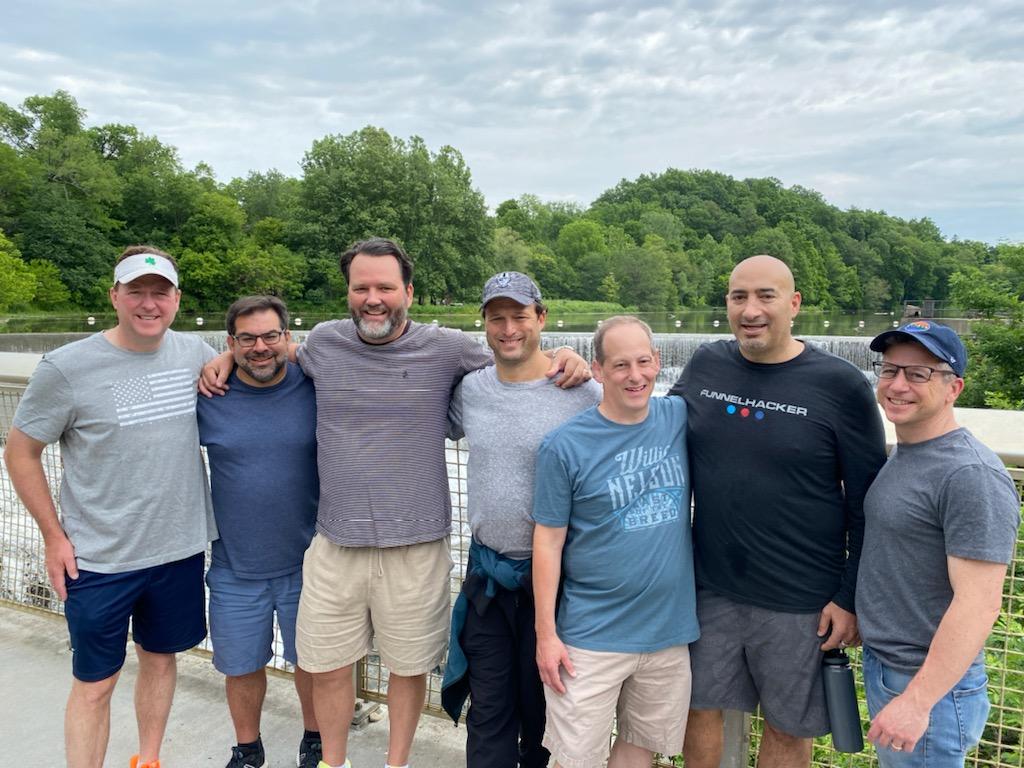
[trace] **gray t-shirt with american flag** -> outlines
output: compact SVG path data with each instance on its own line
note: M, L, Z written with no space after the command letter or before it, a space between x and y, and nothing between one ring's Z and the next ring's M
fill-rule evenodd
M316 388L318 465L321 488L316 530L336 544L349 547L394 547L439 540L451 531L451 503L445 458L448 407L454 387L467 372L481 368L493 360L489 349L460 331L412 322L402 336L386 344L370 345L359 338L353 321L345 319L318 324L298 351L298 361Z
M132 352L113 346L101 332L47 353L37 367L20 402L12 423L28 436L45 443L60 442L63 470L60 494L61 519L81 569L105 573L118 573L180 560L205 550L208 540L217 537L207 479L201 458L195 412L197 378L204 363L216 353L197 336L168 331L155 353Z

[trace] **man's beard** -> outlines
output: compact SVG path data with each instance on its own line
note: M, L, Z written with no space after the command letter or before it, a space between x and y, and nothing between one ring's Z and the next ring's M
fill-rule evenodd
M366 339L378 340L386 338L394 333L396 329L402 328L407 320L406 307L402 306L390 311L382 320L368 321L364 318L361 312L357 310L350 310L351 317L356 323L360 336Z
M247 357L237 365L256 381L263 383L273 380L280 372L285 365L287 358L279 358L274 355L275 365L272 367L267 367L255 368L250 365L250 361Z

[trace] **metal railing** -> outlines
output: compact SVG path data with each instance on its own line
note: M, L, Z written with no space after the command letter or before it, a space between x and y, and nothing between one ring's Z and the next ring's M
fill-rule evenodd
M990 681L991 714L979 748L969 756L967 765L1024 768L1024 540L1020 540L1005 583L1003 612L985 647ZM6 470L0 461L0 602L60 614L64 607L50 588L45 569L42 539L34 523L15 494ZM468 448L461 442L447 445L447 461L453 513L452 552L456 567L451 575L451 593L456 596L464 574L469 544L469 528L465 508ZM763 724L755 714L746 733L747 718L731 718L724 766L753 765ZM357 668L357 696L369 700L384 701L387 688L387 671L372 652ZM813 766L848 766L865 767L877 764L870 745L859 755L846 755L833 751L828 736L815 742ZM0 447L1 451L24 385L0 381ZM55 499L59 487L61 471L59 448L50 445L43 454L44 467ZM447 718L440 706L440 676L430 675L426 713ZM270 668L291 672L291 666L282 658L278 640ZM1019 490L1024 482L1024 469L1010 469ZM862 689L858 683L864 723L868 720ZM658 765L680 765L682 760L663 758ZM854 666L859 668L859 653L852 652ZM209 651L208 640L200 649Z

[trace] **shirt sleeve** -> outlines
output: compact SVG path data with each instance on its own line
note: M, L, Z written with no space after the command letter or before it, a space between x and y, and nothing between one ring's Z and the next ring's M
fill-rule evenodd
M857 378L845 401L845 407L839 409L836 440L840 477L843 486L845 515L847 532L847 558L839 590L832 599L839 607L851 612L855 612L855 589L860 558L863 545L865 522L863 504L867 491L886 459L884 429L871 385L860 372L850 371Z
M320 336L318 332L318 327L314 327L307 336L305 341L298 346L296 350L296 360L305 375L311 379L317 379L317 365Z
M548 527L564 527L568 525L572 504L572 482L562 458L553 447L550 437L544 440L537 454L533 512L533 518L535 522Z
M666 394L670 396L684 397L685 396L692 368L695 359L701 353L698 348L687 363L678 379Z
M459 359L459 378L470 372L493 364L493 354L487 346L481 344L473 337L464 333L460 334L462 347Z
M460 381L453 393L449 404L448 419L448 438L454 441L464 437L464 431L462 422L463 416L463 382Z
M964 466L950 475L941 494L939 511L947 555L969 559L1008 564L1013 556L1020 516L1020 504L1011 478L992 467L980 463Z
M202 345L201 359L202 358L203 366L219 355L216 350L211 345L204 341L203 340Z
M26 390L19 403L12 424L29 437L47 444L56 442L71 425L74 417L74 399L72 387L63 374L54 364L44 357L33 372Z

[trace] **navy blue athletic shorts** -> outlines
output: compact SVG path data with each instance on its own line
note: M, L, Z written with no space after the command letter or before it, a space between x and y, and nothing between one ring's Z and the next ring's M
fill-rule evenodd
M200 643L206 637L205 594L203 579L204 555L200 553L182 560L128 572L108 574L80 570L78 579L66 579L67 595L65 611L73 653L73 673L75 678L84 682L94 682L109 678L120 670L125 660L129 622L131 618L133 640L144 650L153 653L174 653L186 650Z

